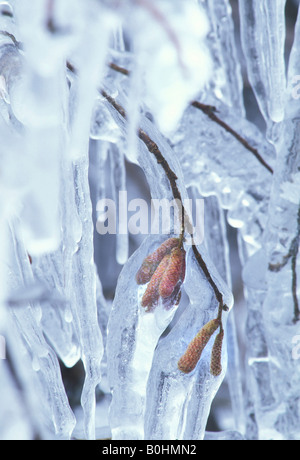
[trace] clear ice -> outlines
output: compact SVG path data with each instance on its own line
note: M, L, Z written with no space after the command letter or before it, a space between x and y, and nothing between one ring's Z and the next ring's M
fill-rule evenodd
M239 14L232 15L230 0L85 0L9 0L0 2L0 285L0 439L223 440L300 440L300 345L300 155L299 125L300 71L300 12L296 18L288 57L285 53L287 25L285 13L290 6L286 0L239 0ZM169 221L172 227L164 234L163 215L157 219L163 228L151 233L151 200L172 200L204 200L204 240L191 245L191 227L185 226L186 273L180 297L173 296L167 307L160 298L155 309L147 312L140 303L147 287L136 283L136 274L144 259L171 236L181 237L175 211ZM221 358L222 372L217 378L210 373L211 338L194 370L185 375L176 364L200 329L221 312L225 335ZM265 126L250 121L244 98L245 82L250 85ZM98 234L97 229L105 227L108 215L98 204L108 199L115 204L114 234ZM141 204L141 198L149 211L146 229L139 220L144 217L141 206L132 223L140 224L140 232L130 232L123 224ZM237 269L244 297L244 309L241 315L233 295ZM236 249L232 246L232 227L236 233ZM212 431L210 414L218 428ZM222 405L226 393L227 407ZM299 2L293 2L295 12Z

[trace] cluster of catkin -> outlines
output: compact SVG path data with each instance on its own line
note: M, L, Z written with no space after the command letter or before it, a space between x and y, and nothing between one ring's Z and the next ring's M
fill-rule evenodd
M185 373L189 373L194 370L199 360L204 349L212 336L220 326L220 330L215 339L211 354L210 371L213 376L219 376L222 371L221 359L222 351L222 344L224 335L224 331L220 319L217 318L210 321L202 328L188 346L187 350L178 362L178 367L181 372Z
M152 253L146 257L136 275L136 281L140 286L149 283L142 298L141 305L148 312L153 311L161 298L164 308L170 308L179 303L181 286L184 280L186 267L185 260L186 253L183 247L182 242L179 238L170 238L163 243ZM211 355L210 371L212 375L217 376L221 375L222 369L221 360L224 332L220 317L210 321L204 326L190 343L186 351L178 362L178 367L180 371L187 374L194 370L199 360L204 349L215 332L220 328L220 330L215 339Z
M160 298L163 305L166 309L170 308L174 305L179 303L180 297L180 289L185 277L185 251L182 245L182 241L178 238L171 238L167 240L157 249L144 260L136 276L136 280L137 284L141 285L149 283L143 296L141 303L142 307L148 312L153 311L158 304Z

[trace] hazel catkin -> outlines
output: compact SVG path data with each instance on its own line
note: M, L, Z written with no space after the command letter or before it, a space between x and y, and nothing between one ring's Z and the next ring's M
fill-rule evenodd
M161 280L163 274L169 264L170 256L168 253L162 260L155 271L152 276L145 292L142 299L141 305L149 311L157 304L159 297L159 287Z
M169 297L173 292L180 279L183 281L185 274L185 253L184 249L177 247L171 251L169 263L162 277L161 282L159 286L159 294L163 299Z
M136 275L136 280L137 284L142 285L148 283L165 255L169 254L172 250L174 248L179 245L179 238L170 238L164 242L151 254L145 258L141 266Z
M211 337L218 328L220 324L219 319L213 319L206 324L198 333L188 346L187 350L178 362L178 367L181 372L186 373L190 373L196 366L199 360L204 349Z
M222 346L224 335L224 330L222 329L218 334L215 339L211 355L210 371L212 375L217 377L221 374L222 370L221 358L222 352Z

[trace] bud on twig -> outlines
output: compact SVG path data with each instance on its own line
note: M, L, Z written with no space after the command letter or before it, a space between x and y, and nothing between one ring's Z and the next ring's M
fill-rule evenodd
M190 373L196 366L199 360L204 349L211 337L220 325L219 319L215 319L208 322L199 332L196 336L190 343L186 351L183 355L178 362L178 367L181 372L186 373Z
M136 278L136 282L140 285L148 283L157 268L165 255L169 254L172 250L174 248L179 244L179 238L171 238L166 241L155 251L147 257L145 259L142 264L142 265L137 273Z
M221 374L222 370L221 360L222 350L222 344L224 336L224 330L222 329L218 334L215 339L215 340L212 351L211 358L210 371L213 376L218 376Z

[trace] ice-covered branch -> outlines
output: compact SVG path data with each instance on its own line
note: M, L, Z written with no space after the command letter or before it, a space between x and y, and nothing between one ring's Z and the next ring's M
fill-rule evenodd
M187 212L184 207L182 197L176 182L178 178L164 157L157 144L145 133L143 129L139 129L138 134L139 137L146 146L149 152L154 155L158 164L162 167L168 179L172 191L173 199L178 199L182 207L182 213L184 225L182 231L188 230L192 228ZM204 273L215 294L220 306L220 312L224 307L225 311L227 308L223 301L223 297L212 277L196 245L192 243L192 247L197 261ZM126 119L126 113L123 107L119 104L102 89L102 94L105 98L124 119Z
M263 166L273 175L273 170L268 164L261 156L256 148L252 147L249 142L240 135L230 126L216 115L216 108L201 103L197 101L192 102L192 106L200 110L204 113L214 122L218 124L234 137L248 150L252 153Z
M237 132L234 128L229 125L223 120L216 115L217 110L215 107L196 101L191 102L191 104L194 107L200 110L210 118L214 122L218 124L229 133L248 150L252 153L263 166L273 175L273 170L271 166L264 160L256 148L250 145L250 143ZM130 71L111 62L109 65L110 68L126 76L130 76Z

